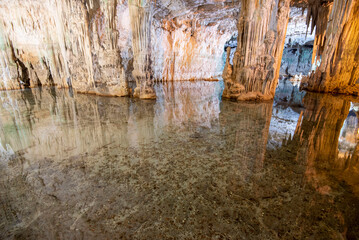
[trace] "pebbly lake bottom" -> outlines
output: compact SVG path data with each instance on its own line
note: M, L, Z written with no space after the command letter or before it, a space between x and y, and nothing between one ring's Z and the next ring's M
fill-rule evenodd
M256 103L221 101L222 82L182 82L156 85L157 101L149 101L127 98L115 98L76 94L68 90L48 88L0 92L0 239L307 239L359 239L359 140L358 127L359 99L332 95L300 92L290 81L284 81L279 84L274 102Z

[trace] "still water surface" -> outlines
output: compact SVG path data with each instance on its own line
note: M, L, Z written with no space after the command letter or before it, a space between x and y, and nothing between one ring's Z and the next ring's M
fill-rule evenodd
M157 102L126 98L114 98L77 94L68 90L46 89L0 92L0 239L305 239L359 239L359 167L358 122L359 100L321 94L301 93L288 81L280 82L274 102L252 103L221 101L222 84L218 82L187 82L156 85Z

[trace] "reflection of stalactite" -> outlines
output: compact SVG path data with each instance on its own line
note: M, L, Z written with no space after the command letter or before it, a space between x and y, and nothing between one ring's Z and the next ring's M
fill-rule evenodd
M359 143L357 143L354 149L346 159L344 159L345 162L343 168L344 166L343 170L350 170L359 166Z
M357 185L355 181L355 175L351 175L347 179L342 177L348 173L340 166L341 159L338 159L338 146L339 138L342 126L349 113L350 103L347 99L328 95L324 95L312 93L307 93L303 100L304 108L299 117L294 135L283 141L282 146L275 150L268 150L267 161L273 161L273 163L282 166L278 171L282 171L280 181L287 182L286 194L291 195L291 201L296 207L301 206L299 209L292 209L291 216L296 216L295 223L302 222L301 229L311 229L313 222L308 223L311 226L303 226L306 224L304 219L316 219L320 218L320 224L324 226L329 235L322 238L331 238L328 236L340 236L340 238L349 239L356 235L358 231L358 225L357 225L359 205L357 200L358 194L353 192ZM342 220L333 224L333 218L328 216L340 216ZM305 238L306 233L301 232L298 238ZM311 233L310 236L318 235L315 238L320 238L317 233ZM279 203L277 208L282 209L282 203Z
M359 196L359 142L359 127L358 129L359 119L358 117L359 113L355 110L357 124L355 129L350 129L355 132L354 133L356 144L354 148L349 153L345 153L345 155L341 157L339 157L337 166L340 170L341 173L342 171L341 178L342 178L350 184L353 188L354 193Z
M294 135L289 139L283 143L282 148L292 153L291 157L300 164L304 164L306 167L305 174L308 180L317 191L323 194L329 194L331 190L330 174L338 173L338 178L343 170L338 156L338 148L340 132L344 122L348 115L350 106L350 102L341 98L328 95L312 94L309 93L304 97L303 102L305 109L300 115Z
M217 82L191 82L170 82L159 85L156 90L158 96L161 100L156 102L156 108L164 110L162 111L157 111L157 114L155 122L162 126L166 124L179 127L188 126L189 123L194 124L194 123L200 126L211 128L214 123L218 121L220 110L220 94L222 89Z
M308 148L308 161L317 162L324 162L328 164L335 163L338 153L338 144L340 132L344 122L348 115L350 106L350 102L349 101L331 96L324 96L309 94L307 94L303 100L304 107L306 108L303 113L301 119L299 119L297 128L294 134L294 141L299 141L299 144L303 146L304 143Z

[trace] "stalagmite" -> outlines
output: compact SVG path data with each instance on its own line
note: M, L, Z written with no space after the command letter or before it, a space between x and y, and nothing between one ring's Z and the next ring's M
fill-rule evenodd
M289 0L282 0L276 1L268 0L260 2L256 1L242 0L241 14L238 23L238 44L233 61L233 66L227 63L223 75L225 86L223 97L241 100L268 100L273 98L278 78L285 38L289 15Z
M309 77L303 80L301 87L306 90L320 92L329 92L358 95L359 93L359 28L359 1L355 0L335 0L331 3L322 3L314 13L312 9L311 17L316 24L317 29L313 55L313 65L318 66Z

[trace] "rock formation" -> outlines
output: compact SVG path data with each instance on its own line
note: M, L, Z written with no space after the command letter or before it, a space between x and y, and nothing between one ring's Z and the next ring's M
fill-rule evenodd
M126 81L131 64L130 32L127 25L128 20L126 16L128 10L126 4L117 5L117 0L103 1L98 0L92 1L68 1L56 0L34 1L4 1L0 4L1 46L2 55L1 60L1 72L3 79L0 83L1 89L12 89L40 85L56 85L60 87L73 86L77 91L122 96L128 95L128 89ZM28 74L30 80L26 79Z
M227 54L227 60L223 75L225 86L223 97L228 98L234 98L240 100L251 100L255 99L268 100L273 98L278 78L286 33L287 24L289 19L290 1L287 0L273 1L268 0L259 2L243 0L242 3L240 17L238 23L238 44L233 61L233 67L229 63L229 54Z
M51 0L40 1L36 0L5 0L0 3L0 73L2 77L0 84L0 89L16 89L41 85L55 85L59 87L72 87L78 92L117 96L125 96L131 94L131 88L136 81L134 95L141 98L155 98L153 85L156 80L166 81L187 80L216 80L221 74L224 64L222 60L223 46L235 30L235 24L239 10L238 1L208 2L200 0L191 2L179 1L147 1L87 0L83 1Z
M313 58L313 65L318 66L315 70L302 84L302 88L312 91L323 92L331 92L358 95L359 91L359 70L358 66L359 60L359 1L353 0L346 1L334 0L334 2L328 1L312 1L309 12L308 18L312 18L312 25L317 27L314 45Z
M155 98L155 95L153 87L153 73L151 67L151 27L153 11L151 1L147 0L144 1L140 0L130 0L130 14L132 34L132 39L134 58L134 66L133 75L136 80L136 87L134 95L138 97L146 99L150 99Z
M142 1L136 0L72 0L5 0L0 3L0 89L15 89L45 85L54 85L60 87L72 87L78 92L117 96L133 95L137 97L151 99L155 98L154 84L159 81L204 80L220 80L222 76L225 83L224 97L240 100L268 100L273 98L280 70L284 44L292 48L285 50L284 62L281 73L286 75L305 74L309 68L307 57L311 52L310 38L306 39L302 8L307 8L307 25L312 24L309 34L315 30L315 38L313 56L314 65L320 65L315 72L303 83L303 88L313 91L334 92L355 94L359 92L357 84L359 73L357 69L359 36L358 25L359 4L357 0L344 1L282 0L249 1L229 0L214 1L196 0L191 1L177 0ZM223 50L226 42L236 36L238 43L236 49L232 48L227 57ZM287 22L290 17L293 21L286 39ZM289 16L290 5L295 6L293 14ZM308 47L296 46L297 43Z

